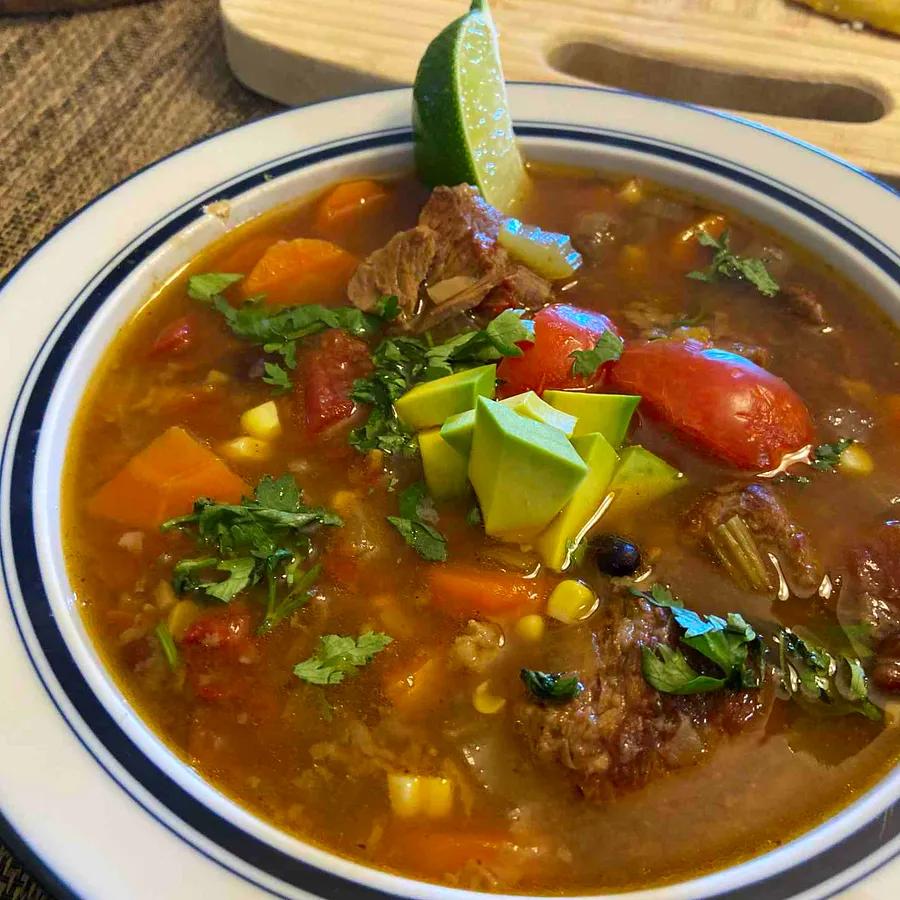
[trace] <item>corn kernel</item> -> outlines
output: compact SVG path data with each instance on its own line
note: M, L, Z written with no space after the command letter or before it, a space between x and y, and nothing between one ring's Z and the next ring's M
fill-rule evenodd
M489 681L483 681L475 688L472 698L473 705L477 712L486 715L493 715L500 711L506 704L506 699L491 693Z
M240 462L259 462L267 460L271 454L271 445L267 442L253 437L243 436L224 443L220 448L221 454L232 460Z
M205 381L206 384L211 385L223 385L229 382L230 378L227 374L218 370L212 369L207 374Z
M277 407L274 401L268 401L260 405L252 408L243 413L240 419L241 426L246 434L263 441L271 440L280 436L282 430Z
M353 492L348 490L338 490L331 498L330 505L339 515L349 516L357 505L358 501L357 495Z
M537 614L528 614L519 619L515 626L515 631L518 636L525 640L532 642L538 642L543 636L545 629L545 622L542 616Z
M598 599L591 589L579 581L569 579L560 582L554 589L547 602L547 614L556 619L566 624L573 624L588 618L596 609L599 603Z
M448 815L452 811L453 799L453 785L447 778L412 775L388 774L388 791L391 805L395 814L402 818L410 818L420 815L436 818Z
M162 610L167 610L173 606L177 600L170 581L164 579L159 581L154 591L154 596L157 606Z
M633 178L627 181L618 191L619 197L631 205L638 205L643 199L643 190L642 185L639 179Z
M884 721L886 725L893 727L900 725L900 701L887 701L884 706Z
M840 454L839 469L842 473L853 476L868 476L874 471L874 462L870 453L860 443L853 443Z
M648 264L648 254L645 247L633 244L626 244L622 248L619 255L619 265L622 271L627 274L642 274L646 271Z
M190 600L181 600L173 606L168 616L167 623L170 633L174 640L178 641L182 638L187 630L200 613L200 608L197 604Z

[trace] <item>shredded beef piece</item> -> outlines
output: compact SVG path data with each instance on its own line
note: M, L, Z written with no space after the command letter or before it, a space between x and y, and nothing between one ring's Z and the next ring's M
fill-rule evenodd
M465 184L452 187L436 187L419 215L419 224L435 231L437 242L436 251L428 276L429 283L435 283L451 277L466 275L481 278L489 273L498 272L497 282L501 281L500 271L505 271L509 265L507 255L496 243L503 215L482 199L476 188Z
M591 261L602 261L608 256L610 249L616 242L621 222L616 216L603 212L595 211L581 214L576 220L571 238L574 247L587 259Z
M407 318L416 312L420 285L425 278L434 258L437 246L435 232L424 226L417 227L394 235L386 245L368 256L358 267L348 286L348 294L352 304L365 311L371 311L382 296L396 295L403 315Z
M791 518L789 513L771 488L756 482L746 486L732 485L714 490L703 496L687 514L687 533L693 540L705 546L710 532L736 515L742 518L753 535L762 554L770 552L777 557L782 570L791 587L806 595L815 591L821 583L824 574L808 535Z
M871 679L878 687L891 692L900 692L900 520L889 520L878 527L863 544L850 551L848 572L838 603L838 614L843 624L866 624L871 630L871 640L876 660Z
M496 657L503 644L503 632L498 624L473 619L468 622L465 631L454 640L451 651L451 658L456 663L475 672L480 673L487 669Z
M642 676L641 647L676 643L676 630L669 611L631 597L615 597L605 603L592 622L592 652L588 667L577 671L585 690L565 704L542 703L531 698L515 704L516 727L540 762L561 767L573 783L590 800L601 803L622 792L637 789L666 772L692 765L724 738L761 722L772 696L768 687L755 691L722 691L684 696L664 694L651 687Z
M824 308L812 290L800 284L790 284L783 288L783 293L789 309L812 325L823 326L827 324Z
M498 312L510 308L525 308L531 310L539 310L551 300L552 288L549 282L526 267L521 265L515 267L490 293L484 300L484 305L498 308Z

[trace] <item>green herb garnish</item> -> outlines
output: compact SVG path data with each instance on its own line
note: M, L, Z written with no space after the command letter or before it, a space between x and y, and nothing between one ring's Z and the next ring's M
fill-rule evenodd
M617 360L621 357L624 346L623 340L611 331L605 331L596 342L594 348L590 350L574 350L568 355L573 359L572 368L573 376L593 377L601 366L607 362Z
M423 518L432 514L431 502L423 483L418 482L405 489L399 496L399 516L388 516L387 521L394 526L411 548L428 561L444 561L447 557L446 538Z
M576 676L569 676L559 673L550 673L523 668L520 671L520 677L526 687L533 696L543 701L560 702L565 702L572 699L584 690L584 686Z
M797 701L810 711L833 715L859 714L873 721L882 720L882 711L869 700L867 676L859 659L851 656L834 654L813 641L802 638L790 629L784 627L773 638L779 649L779 667L781 674L781 689L787 697Z
M663 645L642 648L642 669L645 679L656 689L666 693L687 694L710 691L726 687L735 690L759 687L761 682L761 666L762 643L754 630L739 614L729 613L726 619L713 615L706 616L684 608L682 603L667 589L660 585L653 585L649 592L631 591L656 605L670 609L674 620L681 630L680 643L702 655L717 668L720 674L713 676L704 675L694 670L681 650Z
M233 273L206 273L189 277L187 291L189 296L194 299L205 301L212 301L214 297L218 296L230 285L243 279L244 275Z
M463 332L440 344L418 338L399 336L383 340L371 355L374 368L372 375L355 381L351 396L357 403L369 404L372 408L367 423L351 431L349 443L361 452L377 449L390 453L413 455L418 452L415 436L399 422L393 408L394 402L415 385L509 356L519 356L523 352L516 344L533 340L533 323L522 319L523 310L505 310L482 330Z
M689 272L687 278L713 283L722 278L746 281L754 285L760 293L768 297L774 297L780 290L779 285L772 277L761 259L739 256L731 251L729 245L730 236L728 231L723 232L721 239L717 239L701 229L696 236L702 246L714 248L716 253L707 269Z
M832 443L824 443L816 447L813 451L811 465L815 468L822 471L831 471L835 469L840 462L840 458L844 451L848 449L855 441L850 438L841 438Z
M173 568L173 586L177 593L193 592L226 603L249 588L264 582L266 586L266 614L260 631L268 631L307 601L309 590L319 573L318 565L304 573L298 566L311 553L309 530L319 525L336 526L342 524L340 518L324 509L305 506L294 478L287 474L277 479L265 475L259 482L253 499L246 499L240 504L221 504L205 498L198 499L191 514L171 519L160 526L163 532L176 529L192 536L198 545L209 552L205 557L181 559Z
M164 621L157 624L154 632L158 640L169 667L173 670L177 669L179 662L179 653L167 624Z
M294 674L302 680L314 685L331 685L343 682L346 676L355 674L358 669L366 665L392 642L392 638L386 634L374 632L367 632L356 638L334 634L320 636L318 647L311 657L295 666Z

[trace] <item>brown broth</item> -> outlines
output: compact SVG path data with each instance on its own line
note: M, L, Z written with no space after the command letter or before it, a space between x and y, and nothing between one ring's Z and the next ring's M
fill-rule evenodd
M265 464L231 464L250 484L267 473L295 472L308 503L333 506L339 492L352 492L345 530L375 545L353 590L327 569L311 603L258 643L258 660L237 670L250 688L237 702L216 704L197 698L181 671L170 671L152 637L174 560L196 552L185 537L144 532L139 551L119 545L126 528L89 515L85 503L133 454L171 425L181 425L212 447L237 435L240 413L271 398L270 387L246 376L256 354L226 331L218 316L185 295L188 275L204 271L249 271L265 245L279 238L315 235L315 201L302 201L245 224L203 253L150 300L112 343L85 397L71 439L64 478L63 526L70 576L95 643L130 702L178 755L238 803L298 837L360 862L409 875L486 890L569 893L641 888L699 875L775 848L833 813L880 779L900 756L900 728L877 726L861 718L815 719L779 702L764 726L723 743L704 761L602 805L593 805L534 767L506 712L483 716L472 709L471 693L485 675L446 669L436 702L413 715L398 714L385 688L431 656L441 657L466 624L429 606L426 563L407 548L383 518L396 512L396 494L346 442L345 431L318 445L298 428L291 395L276 398L285 431ZM523 219L566 232L581 212L602 208L624 219L630 238L610 246L603 260L587 264L560 299L609 314L627 338L637 334L637 305L674 316L703 316L731 338L769 350L771 370L786 379L808 403L822 441L843 432L828 422L848 413L873 420L865 441L876 467L865 479L824 474L807 487L784 487L791 510L813 539L827 571L840 575L848 547L898 501L900 419L896 418L898 333L877 308L819 261L730 211L734 246L776 244L790 254L785 279L813 287L828 310L830 333L808 330L777 302L735 283L698 284L667 263L675 235L705 216L710 204L643 184L644 200L631 206L605 178L539 169ZM660 503L653 513L612 523L655 558L655 575L701 612L741 611L750 621L835 622L825 600L780 602L740 590L704 556L679 539L679 516L705 489L732 481L736 476L642 416L630 436L687 473L689 485ZM322 689L298 682L291 671L325 633L355 634L370 627L393 634L394 644L352 680ZM366 749L370 735L401 770L451 777L459 799L450 818L432 823L398 824L390 809L383 770ZM508 865L466 865L456 872L434 872L415 852L415 830L511 833L520 847L535 848ZM428 193L409 176L388 182L391 199L333 238L360 257L380 246L397 230L411 226ZM505 619L506 646L489 676L493 690L509 697L520 690L518 668L548 664L547 651L525 643ZM147 350L164 324L189 312L202 318L201 346L170 360L148 359ZM463 521L465 508L440 508L452 559L480 561L497 549ZM577 573L605 598L610 586L587 562ZM393 469L401 486L419 477L413 461ZM563 625L550 621L546 641L568 640ZM208 378L211 369L228 377L222 384Z

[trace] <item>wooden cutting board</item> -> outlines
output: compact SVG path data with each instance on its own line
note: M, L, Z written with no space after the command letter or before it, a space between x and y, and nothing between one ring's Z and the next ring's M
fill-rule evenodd
M508 79L608 85L731 110L769 124L820 146L880 175L900 178L900 38L835 22L785 0L493 0L492 6L501 37L504 68ZM467 0L220 0L228 59L236 76L253 90L290 105L411 83L421 54L439 30L467 9Z

